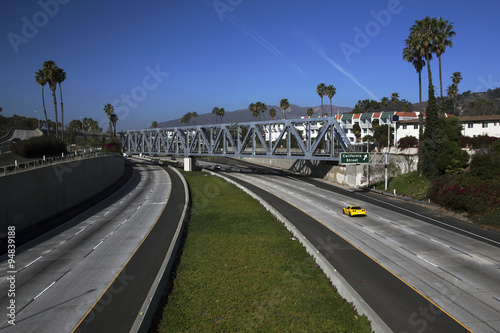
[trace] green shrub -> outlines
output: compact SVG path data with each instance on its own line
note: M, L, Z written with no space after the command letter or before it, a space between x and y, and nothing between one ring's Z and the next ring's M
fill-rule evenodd
M476 223L483 225L492 226L490 227L500 228L500 208L498 208L488 213L483 214L479 214L471 217L472 220Z
M442 206L457 212L465 212L471 215L484 214L500 207L500 176L493 178L482 180L467 173L458 175L444 175L433 180L429 195L432 201Z
M24 157L28 158L33 157L39 157L45 155L52 155L59 154L67 152L64 142L52 136L42 136L40 137L34 137L27 140L23 140L13 144L11 149L14 154Z
M102 144L102 149L105 151L117 153L120 153L121 155L121 145L115 142L109 142L107 143Z

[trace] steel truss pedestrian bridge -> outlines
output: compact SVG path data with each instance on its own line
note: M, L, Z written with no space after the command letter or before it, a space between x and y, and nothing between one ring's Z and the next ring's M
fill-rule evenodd
M346 152L351 150L351 145L342 128L334 117L321 117L316 118L217 124L185 126L179 127L132 130L121 133L122 146L127 154L180 155L187 157L202 156L250 157L313 160L328 160L339 161L339 152Z

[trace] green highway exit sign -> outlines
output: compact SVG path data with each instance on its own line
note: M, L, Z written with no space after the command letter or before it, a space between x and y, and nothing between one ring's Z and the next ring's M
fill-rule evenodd
M340 153L340 160L341 164L364 164L369 163L369 153Z

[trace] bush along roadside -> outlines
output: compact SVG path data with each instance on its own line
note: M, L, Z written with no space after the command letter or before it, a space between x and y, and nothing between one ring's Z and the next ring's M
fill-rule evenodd
M11 151L16 155L28 158L35 157L40 157L44 155L54 155L63 153L67 153L66 146L63 141L52 136L42 136L40 137L34 137L27 140L23 140L12 144Z
M468 173L464 173L457 175L444 175L433 180L429 195L430 199L434 202L453 211L462 213L463 212L467 213L474 222L496 227L500 227L500 176L483 180Z

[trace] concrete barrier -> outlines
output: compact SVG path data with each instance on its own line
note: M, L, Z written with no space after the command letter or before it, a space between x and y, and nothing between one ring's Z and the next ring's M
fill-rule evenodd
M363 187L385 179L384 153L370 153L370 164L368 173L366 164L354 165L336 165L330 162L315 160L299 160L287 159L265 158L257 158L245 157L243 160L253 163L287 170L309 176L321 178L330 181L343 185L354 187ZM391 154L389 158L388 175L390 177L416 170L418 160L418 156L414 154Z
M58 164L26 172L0 177L0 193L2 193L0 203L0 222L2 230L7 230L7 226L16 226L16 231L20 231L78 205L101 192L118 180L124 172L124 159L120 156L109 156Z

